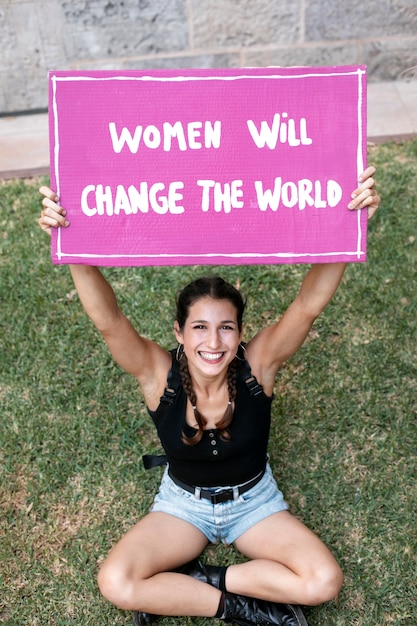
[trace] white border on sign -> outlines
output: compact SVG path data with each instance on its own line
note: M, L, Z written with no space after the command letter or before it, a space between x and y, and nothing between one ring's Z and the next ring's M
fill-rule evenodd
M325 76L348 76L357 75L358 79L357 109L358 119L357 129L358 133L357 142L357 178L364 171L362 126L363 84L362 77L366 72L359 67L355 71L329 72L310 72L291 75L249 75L223 76L176 76L172 77L144 76L111 76L103 77L81 76L60 76L52 75L53 95L52 109L53 113L54 151L54 163L57 194L60 198L60 181L59 158L60 154L59 131L59 121L57 99L57 83L62 82L105 81L179 82L192 81L223 81L271 79L273 80L296 79ZM61 229L58 229L56 255L59 260L70 257L84 259L144 259L173 258L195 260L209 259L217 257L235 259L247 258L260 260L279 258L303 258L330 257L343 255L359 258L365 255L365 251L361 249L363 236L360 215L361 211L357 211L357 240L356 250L342 252L338 251L323 253L261 253L257 252L247 253L201 253L195 254L173 253L143 254L97 254L64 252L62 248Z

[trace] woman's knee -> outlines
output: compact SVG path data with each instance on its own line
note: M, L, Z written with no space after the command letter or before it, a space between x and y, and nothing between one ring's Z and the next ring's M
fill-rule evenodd
M342 570L336 562L318 568L313 572L308 581L306 587L306 597L305 604L312 606L318 605L333 599L338 595L342 587L344 578Z
M133 577L133 572L131 572L125 567L119 563L107 562L106 560L101 567L98 574L97 581L101 593L106 599L119 608L126 610L135 610L139 608L138 603L138 590L140 587L140 580Z

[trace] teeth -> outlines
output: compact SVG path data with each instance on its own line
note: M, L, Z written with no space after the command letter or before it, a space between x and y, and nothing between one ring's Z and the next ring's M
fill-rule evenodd
M212 353L200 352L201 356L206 360L210 360L213 361L217 360L222 357L222 354L224 353Z

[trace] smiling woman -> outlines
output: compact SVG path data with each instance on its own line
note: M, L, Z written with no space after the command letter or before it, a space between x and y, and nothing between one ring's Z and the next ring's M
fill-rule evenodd
M218 428L222 437L229 439L231 434L227 430L232 420L236 389L233 383L236 372L230 369L231 363L235 360L242 337L242 319L245 306L241 294L220 278L209 278L196 281L184 289L177 299L177 313L174 328L177 340L182 349L180 360L182 381L190 401L192 412L188 409L186 416L187 423L198 431L190 437L183 434L184 441L195 444L200 441L204 430ZM204 417L197 407L197 395L202 396L200 401L204 406ZM211 379L213 387L206 385Z
M340 567L325 545L291 513L269 467L267 452L275 378L280 366L298 350L306 338L314 321L331 300L343 276L345 265L340 263L314 265L304 277L299 293L281 318L242 343L245 301L239 290L219 277L200 278L190 283L178 294L174 330L179 346L169 351L138 333L120 309L113 289L96 266L72 265L71 273L84 309L104 338L114 359L138 381L167 457L168 465L149 514L137 522L111 551L100 570L98 580L102 594L120 608L134 611L134 624L149 624L160 615L178 615L215 617L244 626L261 623L265 626L307 626L299 604L315 605L335 597L341 588L343 577ZM198 559L207 544L220 542L234 545L249 560L228 567L206 566ZM43 187L43 208L39 224L49 234L54 227L70 228L64 207L59 206L56 193ZM371 167L363 173L359 187L353 191L351 208L367 208L374 213L380 202L372 177L375 170Z
M193 304L189 310L189 317L181 327L177 320L174 326L176 337L179 343L183 345L184 352L190 365L195 366L194 376L198 378L202 374L201 369L206 363L213 365L221 365L220 371L227 367L235 356L241 339L241 334L238 326L236 311L233 304L227 300L218 300L211 298L204 298ZM211 376L215 373L211 368L206 374Z

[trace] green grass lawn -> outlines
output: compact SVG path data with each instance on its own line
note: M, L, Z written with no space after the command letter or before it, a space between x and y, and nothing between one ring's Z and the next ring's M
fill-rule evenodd
M147 511L160 477L160 469L144 472L140 455L160 448L135 383L113 363L96 331L83 313L66 268L51 265L48 239L35 224L40 211L39 180L0 182L1 255L0 314L1 383L0 392L0 621L8 626L129 625L131 616L102 600L95 583L98 566L110 548L135 521ZM368 263L351 265L334 300L315 325L306 344L279 374L270 447L272 468L294 512L330 546L344 569L346 581L338 602L305 610L310 626L415 626L417 622L417 240L417 141L370 147L369 161L377 165L382 205L369 228ZM168 348L175 345L171 331L175 290L203 270L191 267L106 269L124 310L145 333ZM294 295L306 268L301 266L214 267L233 283L239 282L249 301L246 322L249 334L281 313ZM204 556L210 561L228 563L239 559L233 548L211 547ZM165 618L161 625L189 624L208 625L212 620Z

